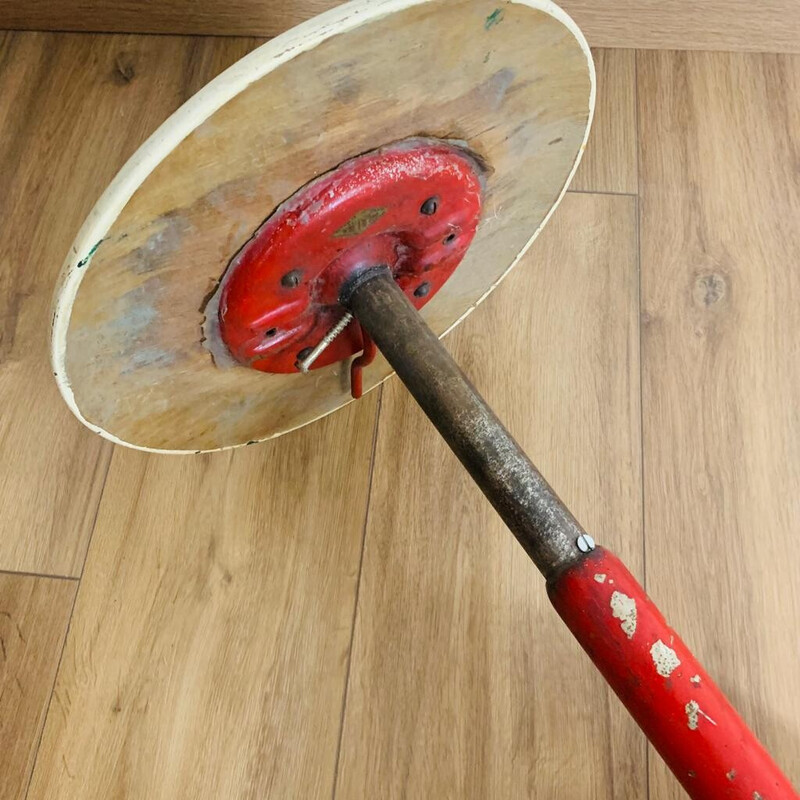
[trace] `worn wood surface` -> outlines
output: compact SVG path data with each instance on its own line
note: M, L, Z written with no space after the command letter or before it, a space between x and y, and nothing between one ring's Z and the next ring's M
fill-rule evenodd
M800 146L800 58L756 55L644 53L638 55L641 174L645 498L648 590L791 778L800 785L800 581L800 549L795 545L800 523L800 313L797 300L800 295L800 174L797 169ZM650 759L652 797L680 796L659 759Z
M230 453L181 458L147 455L121 449L115 451L28 799L146 798L152 800L331 796L363 533L378 392L335 416L275 442Z
M592 76L585 44L558 18L526 4L512 4L497 12L493 0L435 0L406 8L406 0L365 0L361 10L253 52L245 66L219 80L166 125L136 158L147 169L105 194L92 215L111 219L95 229L82 231L71 251L59 290L53 339L59 383L85 420L120 441L153 450L212 450L270 438L321 417L351 400L346 371L337 363L313 371L313 380L301 373L269 374L241 367L219 368L203 342L204 304L235 254L279 204L299 188L343 161L386 144L424 133L435 138L465 140L487 163L483 219L459 269L420 312L436 333L443 333L470 311L509 269L559 199L583 146L592 100ZM365 390L373 387L392 371L380 356L364 374ZM186 134L175 146L170 137L173 129Z
M594 118L589 143L570 187L571 190L580 191L636 194L638 190L637 160L635 52L631 50L594 48L592 52L597 76L597 93Z
M645 741L549 606L541 577L402 386L394 381L386 386L382 405L342 745L337 798L392 797L624 798L645 795ZM636 207L635 198L569 194L538 243L491 299L446 340L453 354L588 530L615 550L642 576ZM504 330L501 341L487 331Z
M77 581L21 575L0 574L0 797L4 800L22 800L25 796L38 742L49 700L77 586Z
M0 200L0 366L0 448L5 456L0 474L0 507L6 509L0 541L0 569L67 575L79 575L112 448L75 422L54 385L48 357L48 330L57 271L81 222L114 174L156 125L213 76L256 44L252 40L198 40L163 37L94 36L43 34L3 34L0 40L0 95L5 112L0 120L0 171L4 179Z
M591 45L601 47L731 50L777 52L797 52L800 48L800 10L795 0L701 0L563 0L560 4L583 28ZM231 0L221 3L210 0L170 0L156 4L145 0L121 0L112 4L104 0L0 0L0 28L232 35L255 35L272 36L336 5L336 0L298 0L288 3L277 0Z

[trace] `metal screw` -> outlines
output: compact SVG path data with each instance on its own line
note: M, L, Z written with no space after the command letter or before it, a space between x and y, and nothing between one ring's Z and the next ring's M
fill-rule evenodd
M303 349L298 355L296 366L300 372L307 373L318 357L349 324L353 320L353 316L350 312L345 312L338 322L330 329L316 347Z
M420 208L420 213L429 216L435 214L438 208L438 198L434 196L426 199Z
M414 297L425 297L430 291L431 287L429 282L422 282L414 291Z
M281 285L287 288L295 288L300 284L302 276L302 270L298 269L294 269L283 275L281 279Z
M587 553L594 550L596 545L594 539L588 534L581 534L576 541L579 550L584 553Z

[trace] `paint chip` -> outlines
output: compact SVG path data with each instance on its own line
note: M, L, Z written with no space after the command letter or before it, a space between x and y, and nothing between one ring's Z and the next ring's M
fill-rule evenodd
M594 580L599 583L605 583L606 579L606 574L600 573L598 573L594 575Z
M716 726L716 722L704 712L703 712L696 700L690 700L685 706L689 730L697 730L699 723L699 718L702 716L710 723ZM729 780L733 780L735 776L735 769L728 773ZM733 777L730 776L732 772Z
M699 686L701 682L701 679L699 675L695 675L691 677L690 678L690 682L696 686Z
M359 235L384 215L387 211L387 207L375 207L358 210L350 220L333 233L333 238L347 238Z
M664 644L661 640L657 640L650 649L650 653L654 663L656 670L662 677L669 678L672 673L681 663L674 650Z
M486 18L485 22L484 27L487 31L502 21L504 14L503 10L501 8L497 8Z
M105 239L101 239L93 245L85 257L79 261L76 265L78 269L85 267L89 263L99 247Z
M764 800L763 796L757 791L753 791L753 800Z
M616 591L611 596L610 604L614 618L621 620L621 628L626 635L628 639L632 639L636 631L637 619L637 610L635 600L620 592Z
M688 726L690 730L696 730L698 727L698 719L699 705L695 700L690 700L685 706L688 722Z
M727 774L726 772L726 776L729 781L734 781L736 776L736 771L735 769L731 769Z

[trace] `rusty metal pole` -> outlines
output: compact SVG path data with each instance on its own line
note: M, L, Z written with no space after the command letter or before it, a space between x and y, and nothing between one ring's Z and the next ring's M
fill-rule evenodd
M341 300L378 347L548 581L546 589L554 607L693 800L800 800L785 776L631 574L619 559L592 541L520 448L417 312L384 266L363 270L344 287Z
M362 273L344 289L342 300L366 331L545 577L549 578L583 557L579 542L588 551L591 540L486 403L394 281L388 269L376 268Z

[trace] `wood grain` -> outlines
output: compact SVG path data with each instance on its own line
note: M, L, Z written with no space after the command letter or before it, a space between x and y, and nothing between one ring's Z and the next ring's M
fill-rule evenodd
M593 54L597 78L597 93L594 118L590 135L582 160L570 186L569 190L634 194L638 193L635 52L631 50L593 49Z
M549 606L541 577L403 388L394 378L384 388L336 800L367 797L520 798L625 798L645 796L645 747L643 738ZM630 197L569 194L540 238L512 276L445 343L570 507L598 540L617 550L639 576L642 569L636 232L636 201Z
M704 0L700 3L689 0L563 0L560 4L582 27L591 45L599 47L741 50L775 52L797 52L800 47L800 11L795 0L768 0L758 3L747 0ZM277 0L231 0L221 3L210 0L171 0L157 4L143 0L121 0L112 4L102 0L0 0L0 27L12 29L106 31L126 32L272 36L336 5L335 0L304 0L288 3Z
M800 483L800 315L796 298L800 297L800 172L800 58L788 56L666 53L638 54L641 139L643 349L647 588L788 775L800 785L800 674L797 669L800 635L800 551L795 545L800 518L797 487ZM652 798L680 796L659 759L650 759Z
M150 456L118 448L114 456L28 798L134 798L161 799L327 797L331 794L365 514L377 399L376 393L315 426L270 443L237 451L189 458Z
M3 233L0 242L0 442L4 457L0 471L0 507L14 511L5 515L0 543L0 569L68 575L79 574L111 452L110 447L84 429L73 419L58 393L49 364L48 349L51 299L58 269L86 213L115 172L157 124L206 81L253 46L252 40L198 40L152 37L27 34L0 35L0 94L5 112L0 119L0 171L3 177L0 205Z
M138 154L131 168L91 213L98 225L82 230L65 265L54 322L53 347L61 390L86 421L118 441L153 450L212 450L269 438L315 420L351 400L347 375L340 362L314 370L313 379L301 373L270 374L238 366L219 368L204 343L204 305L234 256L277 206L300 187L345 160L386 144L421 135L462 140L487 163L483 219L457 272L421 311L435 333L443 333L467 314L515 262L560 197L583 146L592 96L592 79L585 44L558 18L530 5L512 4L497 12L493 0L439 0L408 6L409 0L370 0L338 18L266 45L171 119ZM367 390L391 374L387 362L379 356L364 377ZM292 347L292 338L281 336L282 347Z
M20 800L24 798L57 668L77 586L76 581L5 574L0 574L0 796L5 800Z

